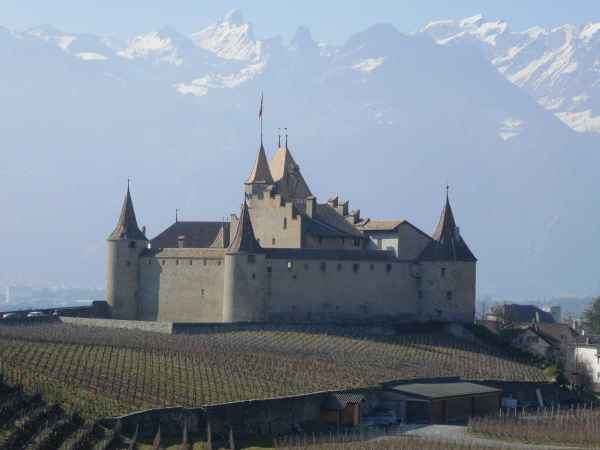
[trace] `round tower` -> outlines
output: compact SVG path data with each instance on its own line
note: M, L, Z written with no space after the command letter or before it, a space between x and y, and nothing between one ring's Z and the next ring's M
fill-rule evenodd
M264 251L256 240L250 218L247 203L244 202L237 227L235 236L225 255L224 280L223 315L223 322L261 322L267 320L268 312L266 289L267 278L266 271L266 256Z
M147 248L148 242L144 232L139 229L134 210L129 187L128 186L117 226L108 238L107 302L111 308L112 317L116 319L126 319L133 320L137 319L137 297L139 269L139 259L142 252Z

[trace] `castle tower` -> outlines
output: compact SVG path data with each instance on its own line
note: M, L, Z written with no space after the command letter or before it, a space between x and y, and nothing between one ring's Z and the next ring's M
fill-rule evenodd
M245 183L246 198L248 198L255 194L262 194L269 187L273 185L273 180L262 142L261 143L255 163L249 176Z
M285 147L279 147L271 160L270 165L271 172L274 182L277 186L277 192L281 194L284 199L291 200L303 200L312 196L312 194L300 171L299 165L297 164L292 156L287 144L287 133L286 138Z
M476 259L461 235L455 220L447 191L445 204L436 228L432 236L432 240L423 251L419 258L422 269L422 275L418 289L418 295L421 312L425 320L437 320L467 322L472 322L475 315Z
M236 233L225 255L225 265L223 311L223 322L258 322L267 320L267 302L266 287L268 283L266 265L266 254L256 239L251 221L247 203L244 201L237 226Z
M120 216L117 225L108 238L107 301L112 310L113 318L133 320L137 318L137 305L136 296L138 288L139 256L147 247L148 241L144 232L139 229L136 218L129 187L128 185Z

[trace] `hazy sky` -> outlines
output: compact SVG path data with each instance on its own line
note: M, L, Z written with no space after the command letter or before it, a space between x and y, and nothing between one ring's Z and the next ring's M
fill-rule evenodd
M415 31L430 20L446 18L461 18L480 13L491 19L503 19L509 21L515 29L524 29L534 25L550 27L565 23L582 23L600 20L599 0L370 0L343 0L334 1L312 0L293 1L257 0L15 0L0 0L0 25L15 29L22 29L42 24L51 24L66 31L108 34L125 37L137 32L153 30L169 25L187 33L197 30L219 18L230 9L240 8L247 19L255 24L258 37L266 37L277 34L288 38L299 25L308 25L316 39L333 43L343 41L348 35L378 22L390 22L403 32Z

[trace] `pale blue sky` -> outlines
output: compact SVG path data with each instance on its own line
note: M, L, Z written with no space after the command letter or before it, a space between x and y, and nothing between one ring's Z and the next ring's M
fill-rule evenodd
M278 34L288 38L299 25L308 25L316 39L333 43L340 43L350 34L379 22L391 22L401 31L408 32L416 30L430 20L446 18L461 18L482 12L488 18L508 20L516 30L538 25L550 27L565 23L582 23L600 20L599 0L425 0L343 0L333 1L319 0L287 1L263 0L11 0L0 0L0 25L15 29L23 29L42 24L50 24L66 31L105 34L127 37L138 32L158 29L170 25L185 33L196 31L219 18L230 9L240 8L248 20L254 23L258 37L267 37Z

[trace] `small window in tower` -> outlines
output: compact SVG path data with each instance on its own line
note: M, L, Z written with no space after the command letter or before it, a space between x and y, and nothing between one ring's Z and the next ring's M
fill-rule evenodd
M354 243L353 241L354 247L359 247L360 245L360 240L358 239L354 239Z
M201 289L201 296L204 297L205 295L205 289Z
M283 229L287 229L287 218L284 217L283 220Z
M288 270L292 270L293 268L293 263L292 261L288 261L287 266Z
M217 262L217 266L221 266L221 260L218 260Z
M446 295L447 300L452 300L453 296L453 295L452 291L448 291L447 290Z
M207 259L205 259L207 258L203 259L203 265L206 266L207 264Z
M320 265L320 269L322 272L326 272L326 262L321 262Z
M129 248L136 248L136 243L135 241L131 241L129 244Z
M267 272L268 273L272 273L272 268L273 267L269 266L266 268Z
M319 236L318 241L319 246L322 246L323 242L323 238L321 236L320 238Z
M382 239L380 238L378 238L376 242L377 247L378 249L382 249Z
M389 273L392 271L392 264L388 263L387 265L386 263L386 272Z
M353 265L353 270L356 274L359 271L360 265L361 264L355 263Z
M272 244L273 246L276 245L276 238L272 238Z
M151 265L152 263L152 259L148 259L148 265Z
M164 266L166 261L165 260L161 260L161 264Z
M253 280L256 279L256 274L254 273L253 272L252 277Z
M340 272L342 271L342 265L343 264L339 263L337 265L337 271Z
M444 278L446 274L446 268L441 268L441 269L440 273L442 278Z
M193 260L190 259L189 261L189 265L192 266L193 264Z
M176 263L176 265L179 265L179 261L177 258Z
M423 292L424 291L420 290L418 292L418 299L421 300L423 299Z
M250 264L254 264L255 262L255 255L251 254L247 255L247 263Z

